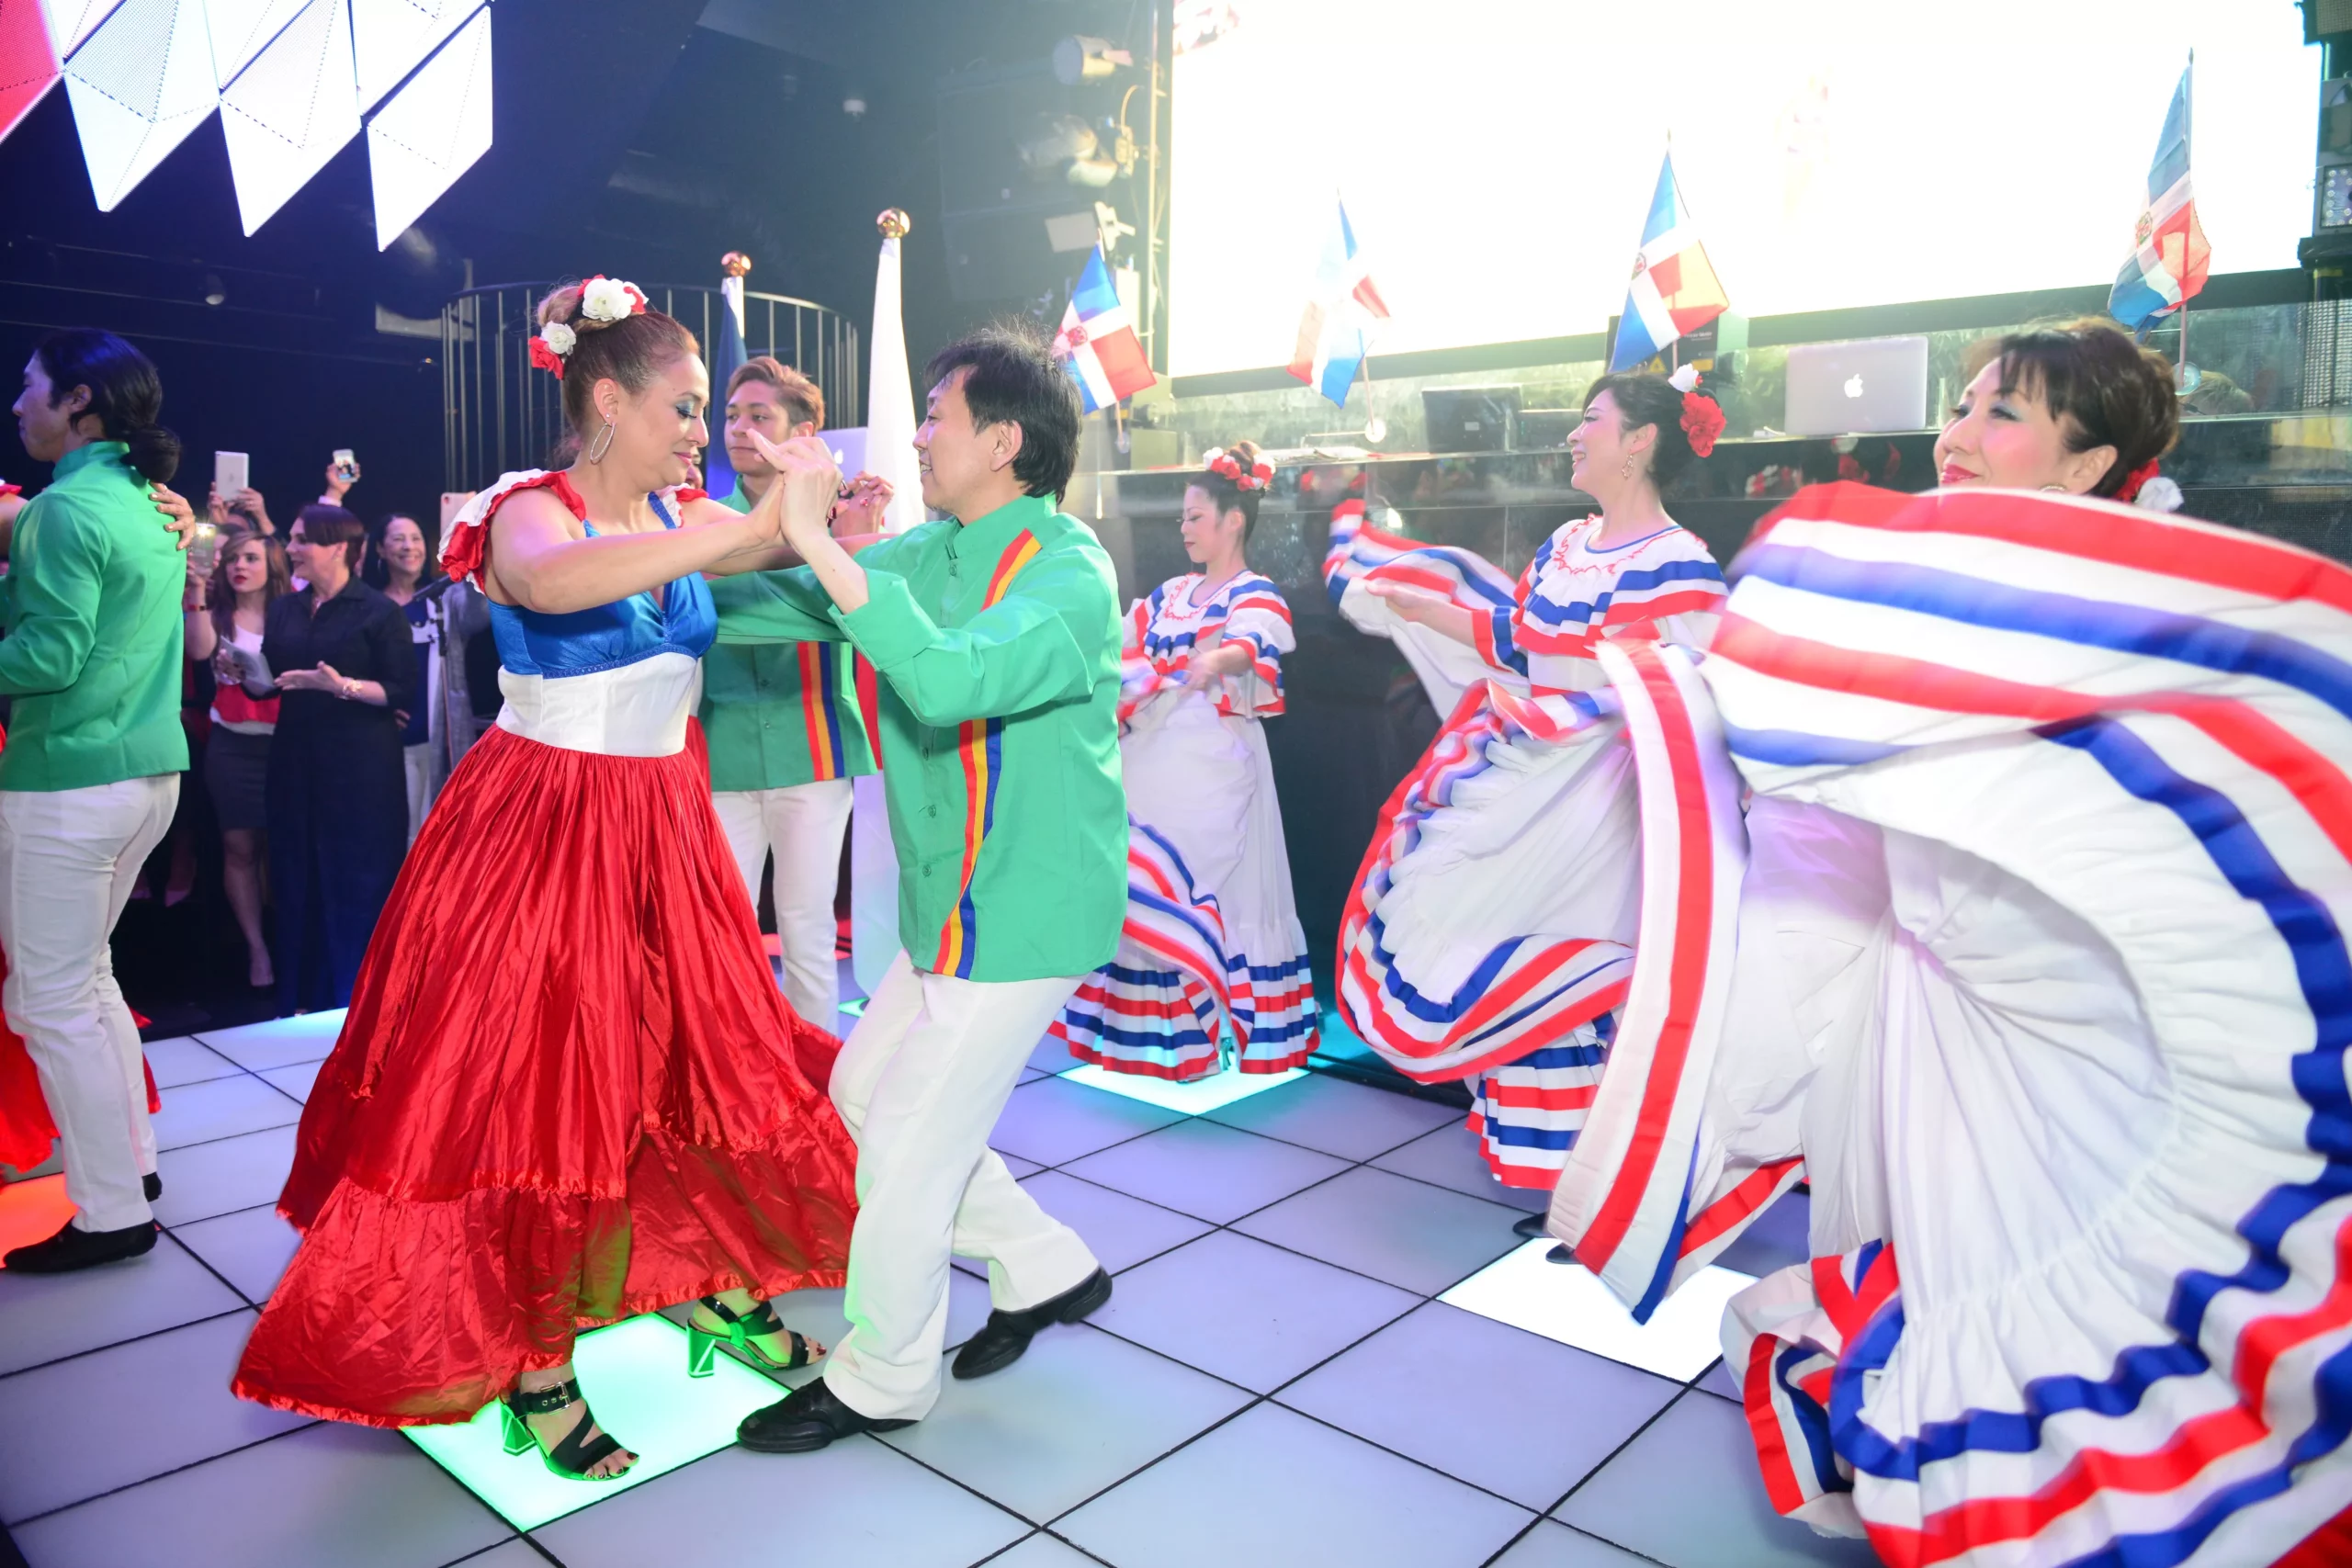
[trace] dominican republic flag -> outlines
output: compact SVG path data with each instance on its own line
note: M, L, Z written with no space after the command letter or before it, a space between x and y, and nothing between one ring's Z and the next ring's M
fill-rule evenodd
M1337 405L1344 405L1348 390L1368 352L1371 322L1388 320L1389 312L1372 278L1342 203L1335 203L1336 220L1319 261L1312 292L1302 316L1290 373Z
M1091 413L1154 385L1156 378L1114 283L1103 253L1097 244L1073 292L1052 349L1053 356L1064 362L1080 389L1085 412Z
M1676 181L1669 153L1663 163L1634 265L1610 368L1612 373L1631 368L1652 358L1683 335L1696 331L1725 311L1728 299L1711 265Z
M2154 320L2176 310L2205 286L2210 269L2210 247L2197 218L2191 182L2191 131L2193 61L2181 77L2170 105L2146 187L2146 205L2138 220L2134 252L2120 271L2110 294L2109 313L2124 325L2138 332Z
M724 498L733 493L738 480L727 453L723 423L727 382L748 357L744 328L745 281L740 275L724 277L720 287L723 306L716 351L709 367L712 392L719 406L710 411L719 424L705 452L704 489L714 498Z

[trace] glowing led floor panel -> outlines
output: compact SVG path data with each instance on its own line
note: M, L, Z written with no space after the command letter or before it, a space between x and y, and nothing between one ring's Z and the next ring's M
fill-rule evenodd
M686 1374L687 1332L666 1319L648 1314L584 1336L577 1344L576 1363L581 1382L589 1393L598 1423L639 1456L637 1465L616 1481L591 1485L551 1473L535 1450L516 1456L504 1453L500 1409L491 1404L462 1425L407 1427L403 1434L520 1530L537 1527L731 1445L742 1417L785 1396L785 1389L720 1351L710 1377L695 1380Z
M1681 1382L1698 1376L1721 1357L1720 1332L1724 1305L1753 1277L1714 1265L1701 1270L1659 1305L1647 1324L1639 1324L1593 1274L1577 1264L1549 1261L1555 1242L1543 1237L1527 1243L1438 1296L1441 1302Z
M1058 1074L1066 1081L1110 1092L1188 1115L1202 1115L1307 1077L1304 1069L1292 1069L1283 1074L1247 1074L1228 1069L1192 1082L1180 1083L1145 1076L1113 1072L1089 1064Z

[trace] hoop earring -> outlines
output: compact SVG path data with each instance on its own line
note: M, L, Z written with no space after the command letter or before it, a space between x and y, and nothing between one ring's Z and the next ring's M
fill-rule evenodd
M609 449L616 427L613 422L606 420L585 454L587 461L593 464L600 464Z
M2065 492L2065 488L2063 484L2052 482L2039 487L2041 491L2048 492Z

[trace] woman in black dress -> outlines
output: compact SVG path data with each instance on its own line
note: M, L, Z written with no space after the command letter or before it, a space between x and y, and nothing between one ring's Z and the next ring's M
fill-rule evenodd
M306 506L289 531L287 548L294 571L308 586L270 604L262 651L282 701L269 757L266 791L272 885L276 898L278 997L281 1012L345 1006L374 926L397 875L407 840L407 810L400 715L419 702L409 628L398 604L356 577L367 535L361 521L339 506Z

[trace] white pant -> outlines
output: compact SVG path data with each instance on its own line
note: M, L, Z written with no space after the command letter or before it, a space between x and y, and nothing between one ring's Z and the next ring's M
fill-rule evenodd
M762 866L774 850L773 902L783 958L783 990L796 1014L831 1034L837 1029L840 1000L834 900L843 840L853 801L853 780L840 779L754 791L713 792L714 807L755 908Z
M852 1326L831 1356L825 1382L846 1404L873 1419L921 1418L937 1400L945 1336L950 1252L988 1261L992 1305L1010 1312L1030 1307L1078 1286L1100 1266L1078 1234L1044 1212L986 1144L1027 1057L1083 976L985 984L917 970L902 953L883 978L836 1061L830 1094L859 1148L856 1184L861 1209L854 1230L845 1307Z
M5 948L9 971L0 997L9 1026L24 1039L60 1136L68 1194L85 1230L119 1230L152 1221L141 1179L157 1168L138 1029L113 976L108 941L130 897L140 866L167 833L176 805L180 777L167 774L56 792L0 791L0 948Z
M403 758L408 809L408 844L413 847L435 795L432 778L432 743L425 742L403 746Z

